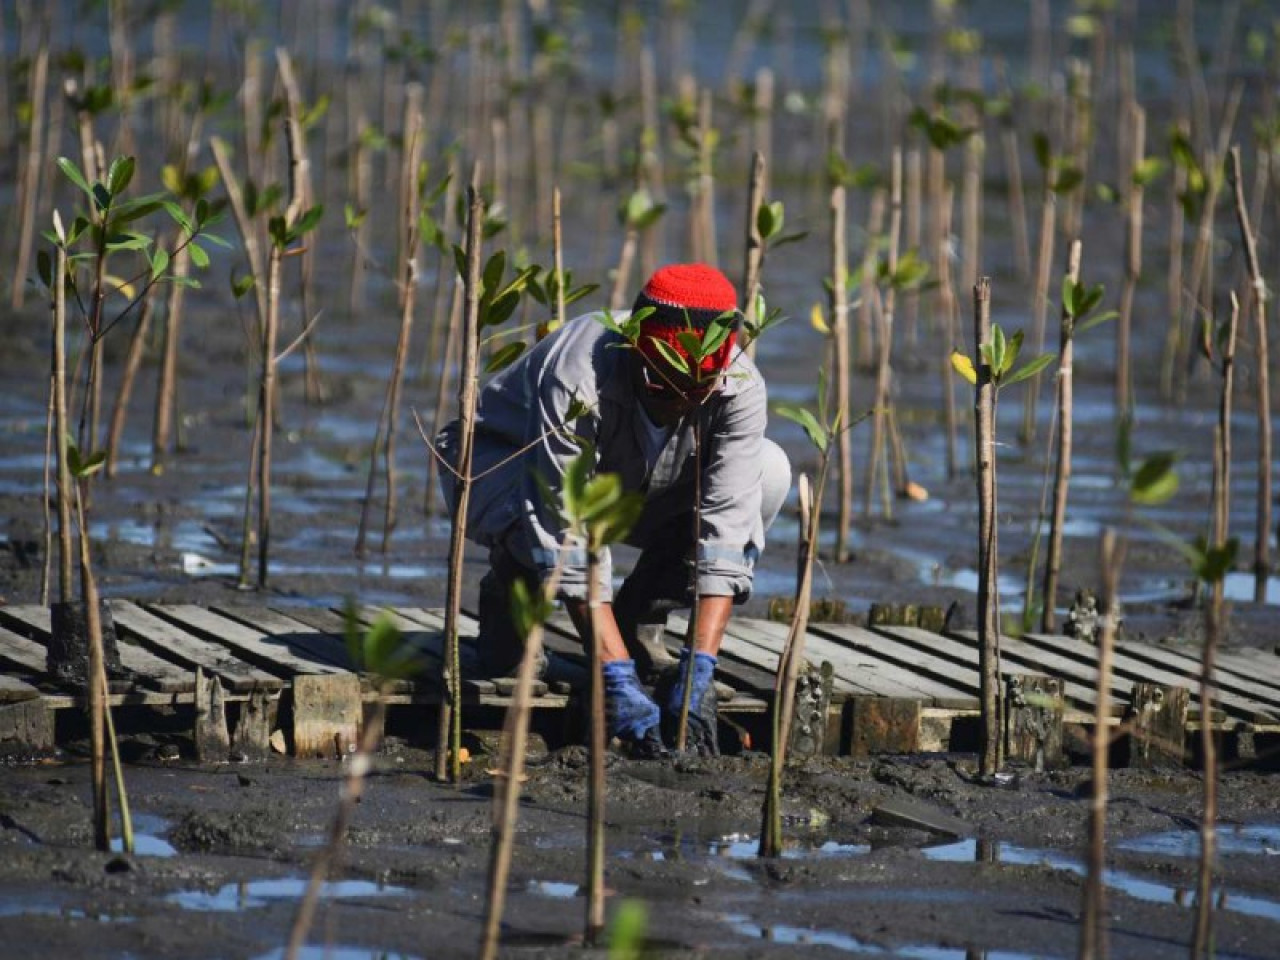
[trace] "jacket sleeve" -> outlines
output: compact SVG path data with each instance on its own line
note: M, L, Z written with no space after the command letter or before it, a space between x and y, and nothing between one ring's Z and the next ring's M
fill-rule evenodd
M548 578L561 561L559 596L571 599L587 599L588 566L585 543L570 533L560 511L564 477L569 465L582 452L577 441L586 441L595 446L599 424L598 410L594 408L575 422L567 424L566 418L575 393L553 371L544 369L529 389L530 403L526 436L540 438L526 456L527 468L523 473L519 535L542 579ZM610 598L611 558L607 548L601 551L598 573L602 599ZM589 402L595 398L581 397Z
M755 562L763 548L763 522L761 518L762 482L762 447L767 418L767 393L758 372L746 388L729 399L711 418L703 468L701 496L701 523L696 562L699 594L733 596L738 603L750 596Z

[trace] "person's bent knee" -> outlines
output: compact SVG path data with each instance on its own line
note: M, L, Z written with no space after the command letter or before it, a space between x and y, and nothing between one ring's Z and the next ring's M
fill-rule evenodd
M771 440L764 438L761 449L762 473L762 488L761 515L764 529L768 530L772 525L783 505L790 490L792 479L791 465L786 454L780 446Z

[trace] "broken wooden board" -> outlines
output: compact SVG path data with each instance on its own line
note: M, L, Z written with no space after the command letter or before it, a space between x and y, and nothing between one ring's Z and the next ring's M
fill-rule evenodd
M202 668L196 667L196 687L194 697L194 716L193 735L196 758L200 763L224 763L229 759L230 739L222 686L218 676L205 673Z
M34 688L27 688L36 694L35 698L13 699L0 701L0 755L24 755L52 750L55 746L53 712L47 703Z
M853 756L860 757L883 753L901 754L918 752L921 748L921 702L917 699L905 699L869 696L855 696L846 701L843 720L846 730L841 739L847 742L847 752Z
M382 615L386 615L422 659L422 670L414 677L419 685L441 691L440 672L443 661L444 643L444 622L442 616L437 618L431 611L415 608L363 607L356 613L363 626L370 626ZM465 699L497 695L497 688L491 680L471 678L464 675L462 679L462 692ZM474 639L476 628L474 622L464 617L459 624L459 640L469 637ZM546 694L546 684L540 682L535 685L535 698Z
M1129 741L1129 766L1141 768L1182 767L1187 756L1185 748L1190 695L1188 688L1180 686L1167 686L1151 683L1135 683L1128 707Z
M264 606L241 606L213 605L212 612L261 632L299 656L350 671L358 669L347 649L343 632L331 633L318 630L286 614Z
M245 693L260 689L279 690L284 685L279 677L245 663L225 647L196 636L173 623L158 617L134 603L123 600L111 600L111 610L119 634L192 672L200 668L207 674L219 678L225 691Z
M1005 674L1005 697L1004 704L1006 757L1011 761L1030 764L1035 770L1057 769L1063 765L1063 731L1064 703L1061 680L1041 674Z
M1280 682L1268 684L1263 671L1254 669L1246 673L1242 672L1250 662L1247 657L1230 658L1230 665L1224 662L1224 651L1219 651L1215 660L1215 683L1218 689L1229 694L1247 697L1280 711ZM1191 650L1125 641L1116 643L1117 651L1138 660L1160 667L1185 678L1181 685L1193 688L1199 685L1202 666L1201 656Z
M16 703L41 698L41 693L37 688L21 679L0 673L0 704Z
M295 757L341 757L354 750L358 743L363 711L359 678L353 672L335 676L299 675L293 680L293 743Z
M328 608L312 606L269 608L272 613L304 628L308 628L330 638L339 638L345 650L346 621L344 616ZM418 689L414 680L403 678L389 679L372 677L364 673L360 673L366 701L376 696L380 693L408 695ZM266 620L263 625L277 626L275 620Z
M135 676L137 684L164 693L190 693L194 687L194 682L190 674L139 646L121 640L117 633L117 643L122 665ZM52 618L48 607L36 605L16 605L0 608L0 618L15 630L46 646L49 642L52 629Z
M362 711L362 698L359 676L333 664L317 661L283 643L275 642L269 634L193 605L154 605L152 611L207 640L225 644L239 656L289 680L294 749L300 755L313 756L319 749L331 757L335 743L353 742Z
M942 837L959 838L971 835L974 831L972 826L952 815L934 806L910 798L894 798L874 806L871 817L872 822L881 826L913 829L928 832Z

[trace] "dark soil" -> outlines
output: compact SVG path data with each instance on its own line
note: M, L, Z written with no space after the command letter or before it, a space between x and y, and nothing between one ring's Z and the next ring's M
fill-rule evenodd
M648 909L646 939L659 956L786 955L802 942L819 955L864 952L928 957L1074 955L1083 886L1079 874L1047 864L1054 857L1078 862L1090 787L1084 770L1021 774L1007 787L978 784L969 757L834 759L802 761L788 775L788 849L778 861L754 857L767 758L750 754L713 760L636 761L614 756L609 766L609 903L639 899ZM110 855L92 852L87 764L73 759L7 768L0 780L0 956L160 957L257 957L287 942L301 884L334 812L342 765L318 762L211 768L156 760L155 737L129 741L143 755L127 771L133 811L146 841L166 839L176 856ZM341 956L473 957L482 922L492 794L485 754L475 756L457 789L432 782L429 757L393 737L379 756L333 879L364 882L326 897L308 942L357 949ZM524 795L504 928L504 956L581 956L585 752L573 746L534 757ZM1107 909L1114 958L1185 957L1193 919L1194 857L1122 852L1119 842L1150 834L1196 829L1201 785L1193 773L1114 771L1108 828L1113 869L1159 887L1110 891ZM1280 902L1272 848L1221 857L1222 908L1214 915L1218 957L1275 958ZM1229 772L1221 784L1222 832L1261 822L1280 834L1280 800L1265 773ZM970 842L875 823L877 806L906 799L959 819ZM265 897L264 881L291 881L293 896Z

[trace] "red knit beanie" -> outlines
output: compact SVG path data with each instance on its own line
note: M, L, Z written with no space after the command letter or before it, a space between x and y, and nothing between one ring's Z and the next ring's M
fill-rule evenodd
M678 334L687 331L702 333L714 319L737 308L736 292L727 277L717 269L704 263L665 265L652 275L635 301L633 312L652 307L652 312L641 320L639 347L652 360L663 359L653 341L661 340L687 359L689 355L678 339ZM736 322L734 329L719 348L701 363L700 374L717 372L727 367L736 338Z

